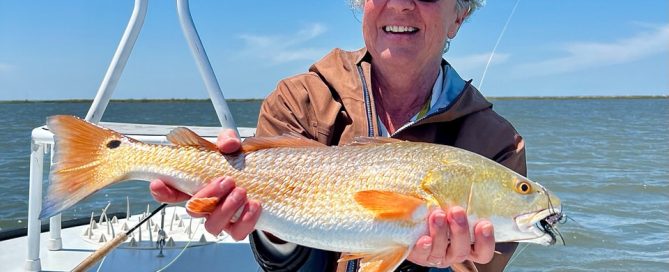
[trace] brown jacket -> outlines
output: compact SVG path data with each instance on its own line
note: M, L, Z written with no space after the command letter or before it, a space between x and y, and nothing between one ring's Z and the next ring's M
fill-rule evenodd
M364 48L355 52L351 52L335 49L319 61L310 67L309 72L291 77L280 81L276 90L267 97L261 107L257 128L256 136L269 136L295 132L328 145L336 145L348 143L356 136L377 136L379 132L371 87L371 57ZM392 137L406 140L445 144L465 149L485 156L521 174L526 176L526 166L523 140L510 123L493 111L492 106L470 83L462 81L464 88L450 105L441 105L436 111L406 128L397 131ZM272 260L266 258L253 240L257 239L257 235L252 235L251 239L256 256L263 269L282 271L296 270L294 266L286 270L272 266ZM325 266L332 266L332 259L319 261L326 262ZM449 65L444 60L442 65Z

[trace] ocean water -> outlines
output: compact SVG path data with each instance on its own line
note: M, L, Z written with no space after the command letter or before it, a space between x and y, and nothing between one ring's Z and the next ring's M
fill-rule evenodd
M529 177L543 184L561 197L564 209L571 220L559 226L566 244L548 247L532 245L520 246L507 271L669 271L669 99L659 99L580 99L538 100L526 99L494 101L494 109L507 118L525 138L526 142ZM30 143L31 128L43 125L47 116L57 114L85 115L89 103L0 103L0 223L1 230L26 226ZM215 125L217 121L211 103L204 101L174 102L112 102L102 121L110 121L169 124ZM103 190L64 214L65 219L90 216L91 210L97 213L109 203L112 211L125 211L126 196L131 200L131 210L135 212L146 210L147 205L156 206L148 191L148 182L132 181ZM239 126L254 126L259 106L257 101L245 102L231 102L230 107Z

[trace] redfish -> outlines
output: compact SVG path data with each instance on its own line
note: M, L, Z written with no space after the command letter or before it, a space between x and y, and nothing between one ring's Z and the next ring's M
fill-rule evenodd
M50 174L51 184L39 218L51 217L105 187L126 180L150 180L159 178L180 191L192 195L218 176L232 176L238 185L246 189L249 198L260 201L263 208L255 229L269 232L284 240L310 247L344 253L341 260L361 259L361 271L392 271L406 258L420 236L428 232L427 218L431 210L437 207L446 208L456 205L464 207L471 223L483 218L493 222L496 242L522 242L549 244L555 243L554 225L562 218L560 199L544 187L491 160L471 152L444 145L410 142L386 138L359 138L351 144L332 147L294 135L248 138L243 142L241 153L222 155L214 145L186 128L176 128L166 137L173 145L147 144L72 116L52 116L46 123L55 136L55 163ZM219 201L215 198L193 198L185 205L191 212L210 213Z

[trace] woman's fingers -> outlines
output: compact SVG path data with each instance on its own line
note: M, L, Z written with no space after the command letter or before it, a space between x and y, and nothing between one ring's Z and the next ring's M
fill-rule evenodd
M219 199L218 202L217 207L221 205L221 204L230 193L235 187L234 181L229 177L223 177L215 179L195 194L194 193L193 198L209 198L214 197ZM208 214L201 214L190 211L187 212L194 217L206 217Z
M207 220L205 223L205 227L207 231L213 234L218 234L225 229L227 230L232 222L236 222L243 211L247 202L246 191L242 188L234 188L225 198L221 198L218 206L211 214L207 216Z
M228 154L238 152L241 147L241 140L237 136L236 132L231 129L225 129L218 134L216 145L220 151L224 154Z
M486 220L485 221L481 221L476 224L474 230L475 242L472 248L471 256L471 260L478 263L484 264L490 262L494 256L495 242L493 224Z
M443 210L440 209L436 211L433 211L429 219L429 227L430 237L432 237L432 248L427 260L428 264L434 267L445 267L447 266L444 258L449 246L449 227L446 214Z
M166 203L175 203L184 201L189 200L190 196L175 189L166 184L165 182L159 179L151 180L150 186L150 190L152 195L156 201Z
M412 262L424 266L428 266L427 260L430 255L432 247L432 238L426 235L420 237L411 252L407 259Z
M471 250L471 237L469 231L469 227L466 212L463 208L457 206L449 209L447 217L450 233L450 246L446 255L446 262L451 263L459 263L465 261L469 257Z
M229 225L228 229L224 229L232 238L238 241L243 239L251 233L255 228L255 226L260 215L261 207L259 201L249 200L246 204L242 213L237 221Z

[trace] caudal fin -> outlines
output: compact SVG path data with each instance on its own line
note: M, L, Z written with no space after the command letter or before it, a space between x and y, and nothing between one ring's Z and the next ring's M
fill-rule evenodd
M42 219L50 217L70 207L104 187L117 181L110 170L114 167L109 165L107 157L111 150L118 148L123 142L128 143L130 139L114 131L100 127L73 116L60 115L48 117L47 122L48 129L54 134L55 146L54 163L51 168L49 189L39 218Z

